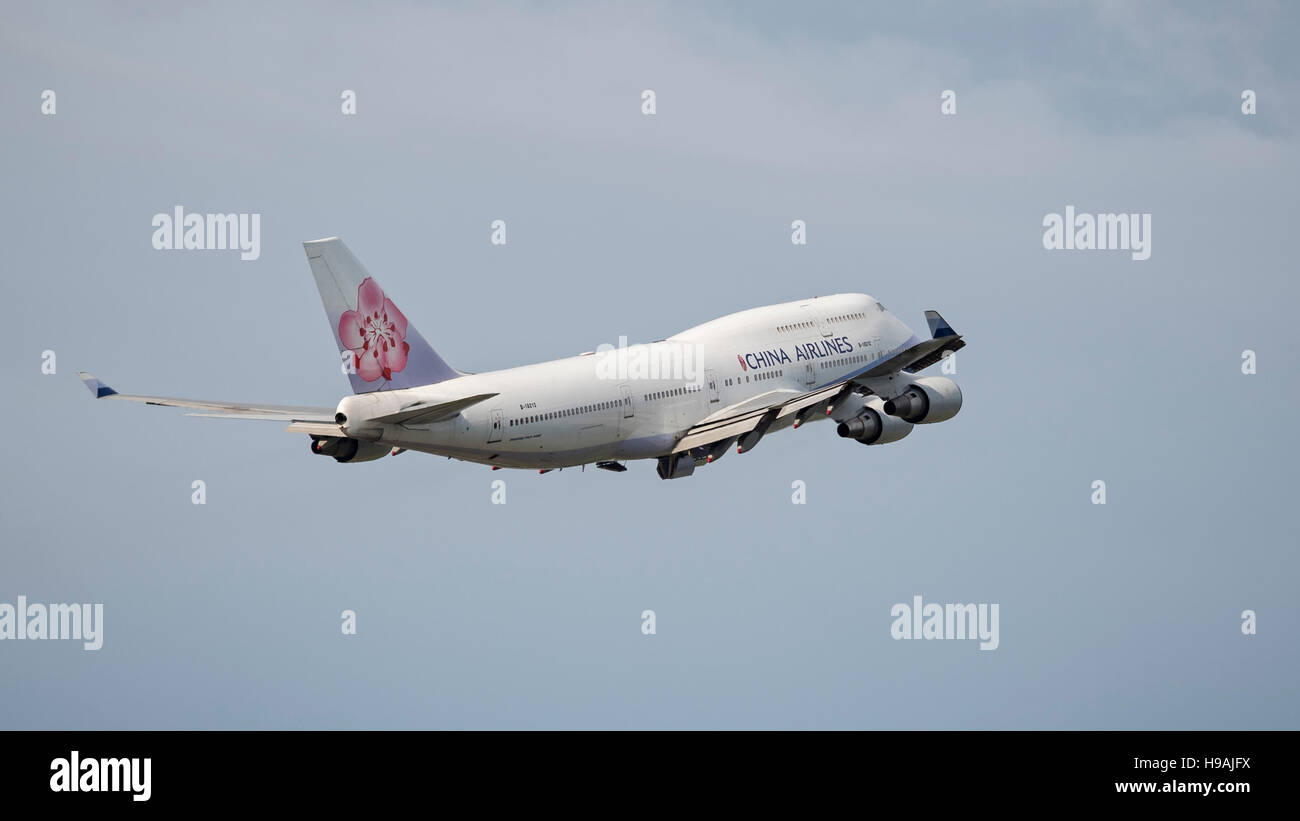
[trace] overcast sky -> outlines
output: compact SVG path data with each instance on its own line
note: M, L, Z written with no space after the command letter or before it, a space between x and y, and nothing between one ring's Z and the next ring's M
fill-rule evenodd
M103 602L103 649L56 641L0 641L0 727L23 728L1300 728L1295 495L1297 140L1297 11L1290 4L855 4L395 5L238 2L194 6L5 4L0 40L2 282L8 301L0 601ZM867 292L923 334L923 309L937 308L969 342L957 359L962 414L888 446L864 448L821 424L779 434L680 481L660 482L650 461L626 471L503 472L415 453L354 466L320 458L276 423L194 419L173 410L90 400L75 372L88 369L122 392L333 406L348 390L300 242L340 235L439 353L460 370L481 371L576 354L622 337L648 342L731 311L829 293ZM1001 645L892 639L890 607L913 599L999 604ZM261 253L154 250L151 218L174 209L261 214ZM1151 214L1152 252L1044 250L1043 217L1066 210ZM790 244L792 220L807 221L807 246ZM357 612L357 636L341 635L342 610ZM492 480L507 481L507 504L491 505ZM489 243L495 219L508 223L507 245ZM1243 636L1241 612L1257 612L1257 635ZM956 115L940 114L942 91L956 92ZM341 114L343 90L356 91L357 114ZM641 634L644 609L655 610L657 635ZM206 505L191 504L192 481L206 482ZM1242 90L1254 90L1257 114L1242 114ZM806 483L807 504L791 504L792 482ZM1094 480L1106 481L1106 505L1092 504ZM55 114L41 114L43 90L56 92ZM1257 374L1242 374L1244 350L1256 352ZM641 114L645 89L656 92L656 114ZM56 374L41 373L44 350L56 352Z

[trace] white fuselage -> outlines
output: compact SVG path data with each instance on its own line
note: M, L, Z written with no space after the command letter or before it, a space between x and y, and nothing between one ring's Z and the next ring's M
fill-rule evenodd
M385 424L365 437L393 446L504 467L556 468L597 462L659 457L671 453L678 440L696 423L838 383L866 371L919 341L910 329L871 297L861 294L842 294L742 311L697 326L659 342L605 350L537 364L463 376L429 386L356 395L340 403L355 431L365 428L365 419L392 413L415 403L443 401L478 394L497 394L449 419L429 424Z

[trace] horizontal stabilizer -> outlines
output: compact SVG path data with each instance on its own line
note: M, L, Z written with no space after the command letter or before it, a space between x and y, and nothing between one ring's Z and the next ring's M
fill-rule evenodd
M499 394L495 393L485 393L440 403L420 403L403 409L394 413L372 418L366 421L379 423L408 425L433 423L455 416L464 409Z

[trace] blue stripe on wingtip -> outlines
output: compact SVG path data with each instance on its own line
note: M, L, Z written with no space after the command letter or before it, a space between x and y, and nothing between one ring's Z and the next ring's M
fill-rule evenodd
M106 385L93 375L85 372L79 372L78 376L96 398L102 398L118 394L117 391Z

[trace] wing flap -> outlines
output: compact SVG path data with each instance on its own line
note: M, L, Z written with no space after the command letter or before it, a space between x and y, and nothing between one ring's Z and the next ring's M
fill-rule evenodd
M317 436L347 438L345 434L340 427L332 423L306 422L294 421L284 429L288 432L297 433L304 433Z
M260 421L279 421L283 422L306 421L325 421L325 415L307 417L300 414L251 412L197 413L193 412L184 414L187 416L201 418L238 419Z
M778 420L787 416L797 413L810 406L826 401L840 392L843 388L843 383L837 383L809 394L805 394L798 398L783 405L777 417Z
M749 432L756 428L768 409L760 409L747 413L737 419L704 426L702 430L691 429L673 448L678 452L739 436Z

